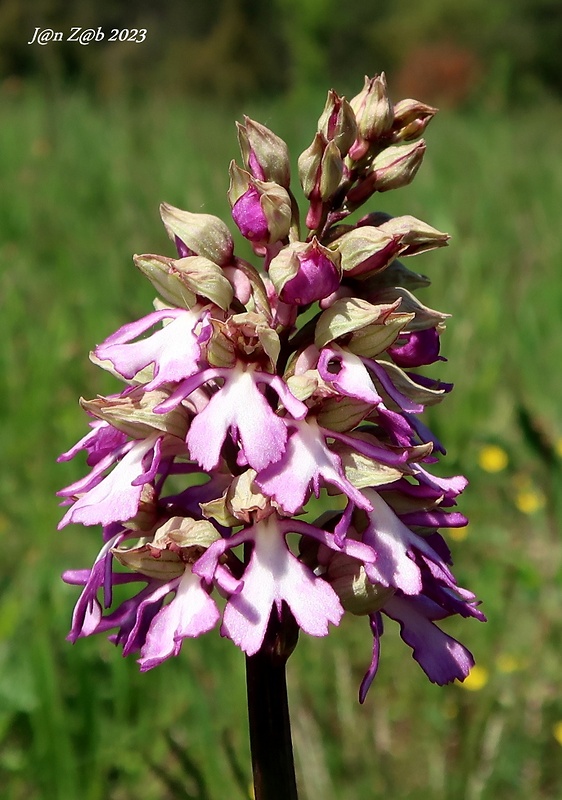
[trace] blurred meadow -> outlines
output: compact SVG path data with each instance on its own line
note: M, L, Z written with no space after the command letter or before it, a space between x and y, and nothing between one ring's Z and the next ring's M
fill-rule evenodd
M250 797L251 776L247 741L243 655L215 631L185 645L180 656L143 675L102 637L70 644L65 640L77 591L58 578L64 569L87 567L98 550L98 531L72 526L56 532L61 513L54 493L84 473L82 461L56 464L57 456L85 434L87 422L76 400L115 391L116 381L88 362L88 351L118 327L151 311L154 290L132 265L132 253L174 254L157 214L160 201L228 218L228 163L238 156L234 120L246 112L287 140L293 159L310 143L327 91L305 85L267 97L256 92L228 103L157 92L95 93L77 82L63 85L8 76L0 86L0 379L2 383L0 501L0 783L4 800L233 800ZM296 762L302 800L368 800L390 796L397 800L554 800L562 796L562 694L560 661L562 633L562 364L561 103L552 92L513 105L494 65L494 79L482 104L470 96L448 103L428 128L426 160L411 187L373 197L368 209L416 216L453 236L449 248L408 259L408 266L431 277L432 285L418 295L427 305L451 313L441 350L448 360L426 372L456 385L452 394L428 414L427 422L448 447L441 474L465 473L471 482L458 504L471 526L448 534L460 583L482 598L488 624L463 619L446 627L472 650L478 663L464 685L431 686L389 621L382 642L381 668L364 706L357 704L358 686L371 654L367 620L349 617L324 640L302 637L288 667ZM350 88L329 80L348 95L362 88L359 73ZM395 88L390 77L390 93L396 101L410 92ZM407 76L396 70L396 84L408 86Z

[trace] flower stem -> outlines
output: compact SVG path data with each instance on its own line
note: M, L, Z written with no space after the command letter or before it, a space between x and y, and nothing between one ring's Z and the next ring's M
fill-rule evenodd
M274 610L272 614L262 648L255 655L246 657L247 690L249 723L255 800L298 800L292 747L286 678L286 662L297 643L298 627L284 603L281 621Z

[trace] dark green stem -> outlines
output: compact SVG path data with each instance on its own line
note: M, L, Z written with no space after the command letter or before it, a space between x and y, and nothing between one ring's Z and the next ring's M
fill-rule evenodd
M255 655L246 657L247 691L251 750L255 800L298 800L292 746L286 679L286 662L297 642L298 628L288 608L284 604L282 619L273 611L262 648Z

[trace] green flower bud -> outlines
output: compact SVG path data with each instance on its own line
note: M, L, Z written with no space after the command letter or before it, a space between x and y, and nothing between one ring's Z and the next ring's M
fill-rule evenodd
M395 142L407 142L415 140L421 136L429 123L438 110L435 108L412 99L405 99L394 105L394 120L392 128L392 140Z
M160 207L160 212L162 220L169 236L177 244L180 256L196 255L203 256L221 267L230 263L233 256L234 244L230 231L224 222L214 215L186 212L163 202Z
M384 150L374 159L371 169L376 174L375 190L381 192L387 191L408 185L413 179L422 162L426 147L425 140L409 145L388 147Z
M401 235L388 233L377 227L369 226L362 226L345 233L336 241L337 249L341 256L342 269L346 276L355 276L369 274L383 270L404 250Z
M192 308L199 296L211 301L224 310L227 310L233 298L233 288L217 263L203 256L187 256L178 260L156 255L134 256L134 263L148 278L164 300L180 307Z
M300 156L298 160L299 177L305 196L309 199L313 198L326 202L333 196L340 184L343 172L343 161L339 148L334 140L327 141L322 133L317 133L311 145Z
M265 126L244 116L245 125L237 123L238 139L245 168L256 178L262 181L274 182L288 189L290 184L290 164L288 148L285 142Z
M363 90L349 102L355 114L358 128L357 140L354 145L350 148L349 153L350 158L358 162L368 151L371 143L385 136L391 130L394 118L393 106L388 97L385 73L370 79L366 76Z
M415 255L425 251L448 245L450 238L449 234L441 232L424 222L410 215L405 215L388 219L378 226L378 230L390 236L399 236L404 247L401 254L403 256Z
M340 97L334 90L329 90L324 110L318 121L318 132L322 134L326 140L335 142L342 156L345 156L357 137L357 126L354 112L350 104L344 97Z
M425 140L409 145L387 147L375 157L367 174L347 195L347 204L350 209L356 208L366 201L375 192L382 192L403 187L409 184L413 179L423 159L426 147Z
M320 315L316 325L315 336L315 345L319 350L331 342L342 337L346 337L372 325L381 326L399 318L403 326L413 315L401 315L395 313L401 301L388 304L374 305L360 298L343 298L336 301ZM350 344L353 340L353 335L350 339ZM408 319L402 319L404 316Z
M332 586L345 610L357 616L371 614L381 609L384 605L393 595L396 590L377 584L372 584L368 579L364 567L357 561L343 554L336 553L330 560L327 572L323 576Z

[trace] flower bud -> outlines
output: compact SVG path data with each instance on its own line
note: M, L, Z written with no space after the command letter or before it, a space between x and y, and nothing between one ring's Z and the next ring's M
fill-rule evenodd
M372 614L381 609L384 605L395 593L394 588L388 588L378 584L373 584L368 580L364 566L357 561L343 554L336 553L330 560L327 571L323 576L332 586L345 610L356 615L363 615Z
M421 220L409 215L394 217L378 212L373 212L360 219L357 224L358 228L375 225L380 232L390 236L399 236L404 246L401 252L403 256L415 255L422 252L447 245L450 238L449 234L441 232Z
M214 261L202 256L189 256L177 259L172 259L157 255L145 254L134 256L134 263L148 278L164 300L180 307L193 308L198 296L210 300L224 310L228 309L233 297L233 289L220 267Z
M357 161L365 155L369 149L370 143L386 135L391 129L394 117L393 106L388 97L385 73L370 79L366 76L363 90L349 102L357 118L358 134L355 144L349 149L349 157Z
M347 196L348 205L353 209L365 202L375 191L382 192L403 187L409 184L413 179L422 162L426 147L425 140L409 145L387 147L374 159L367 176L350 191Z
M292 211L290 198L286 190L276 183L257 180L249 173L239 168L233 160L230 166L230 184L228 196L232 209L232 216L243 236L255 244L263 245L275 243L285 238L289 232Z
M388 147L374 159L372 168L376 175L376 191L382 192L408 185L413 179L422 162L426 147L425 141L421 141L411 145Z
M301 154L298 160L299 177L305 196L309 199L313 198L326 202L333 196L340 184L343 172L343 161L339 148L334 140L327 141L322 133L317 133L310 147Z
M407 142L415 140L421 136L438 109L432 107L412 99L406 99L397 103L394 107L394 121L392 127L392 141L397 142Z
M381 271L387 267L404 249L401 234L388 233L377 227L364 226L355 228L342 236L336 241L337 248L341 256L341 265L345 276L353 277Z
M355 116L351 105L344 97L340 97L334 90L329 90L324 110L318 121L318 132L322 134L326 140L335 142L342 156L345 156L357 137L357 126Z
M232 261L234 244L230 231L224 222L213 215L187 212L165 203L161 203L160 212L162 220L169 236L176 244L180 257L196 255L203 256L207 258L220 266L224 266Z
M246 523L257 522L270 516L275 510L271 499L262 494L254 481L256 474L255 470L250 469L234 478L226 494L226 506L236 520L236 525L241 521Z
M322 246L314 236L309 244L298 242L284 248L270 263L269 275L281 300L289 304L305 305L328 296L339 287L341 274L339 254Z
M167 398L169 393L163 390L144 391L140 386L125 394L107 398L101 396L91 400L80 399L80 404L83 409L94 417L107 422L115 428L134 438L140 438L150 436L156 431L169 434L183 441L186 435L189 425L189 419L187 411L184 406L179 405L170 411L162 414L155 414L154 409L157 405Z
M245 116L245 125L237 123L238 139L245 168L258 180L275 182L288 190L290 182L290 165L288 149L284 141L265 126L258 123Z
M402 243L406 246L402 253L403 256L413 255L447 245L450 238L449 234L440 231L410 215L398 216L380 225L379 230L387 234L402 236Z

